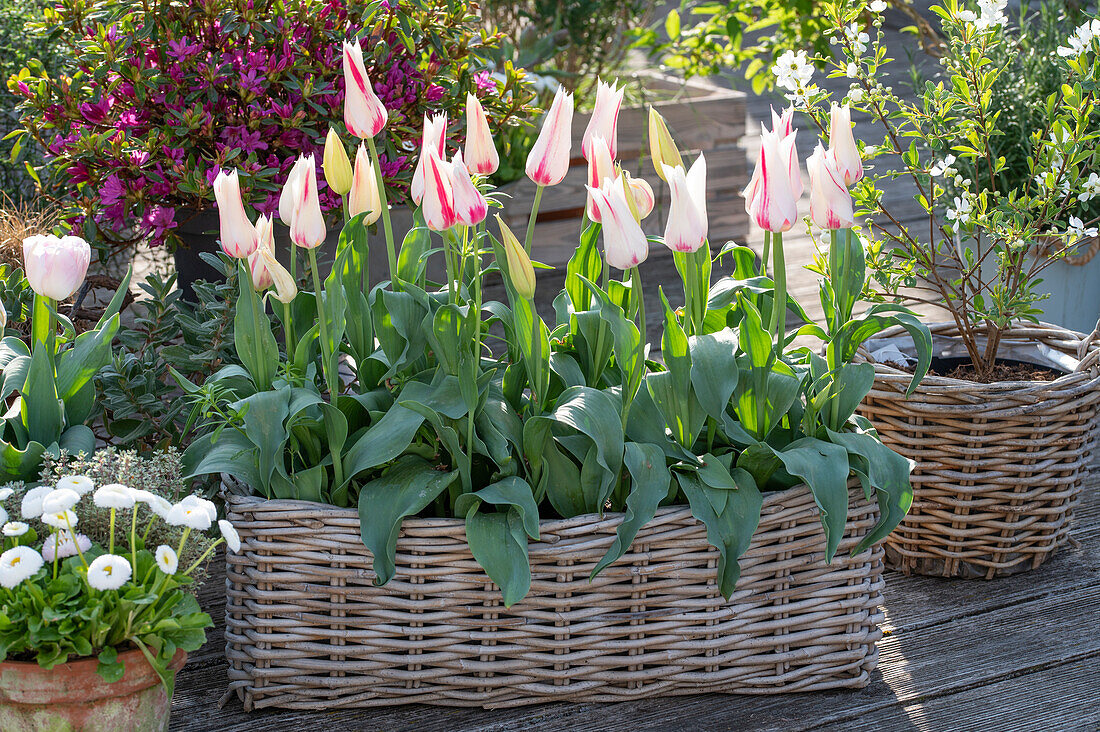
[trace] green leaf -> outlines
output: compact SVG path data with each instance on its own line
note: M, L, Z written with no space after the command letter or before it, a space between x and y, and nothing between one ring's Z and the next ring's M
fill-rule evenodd
M98 653L98 660L96 671L99 676L109 683L114 683L120 680L123 676L125 671L125 667L123 663L117 660L117 650L111 646Z
M522 599L530 589L531 577L526 537L518 510L513 507L506 512L481 512L474 506L466 516L466 534L471 552L490 578L501 588L504 605L508 607Z
M851 555L856 555L884 538L899 525L912 504L913 496L910 474L914 464L881 443L874 434L866 432L834 432L830 430L828 434L832 442L845 448L854 463L854 469L866 486L875 489L880 510L880 519L852 551Z
M398 254L398 277L405 283L420 283L426 268L426 257L431 248L431 232L427 229L421 209L417 208L413 213L413 219L412 226L400 246Z
M602 570L621 557L631 545L639 529L653 519L661 501L667 497L670 490L671 474L666 464L664 452L658 445L630 442L625 445L624 463L632 479L631 490L627 497L624 518L617 528L615 540L593 569L590 578L594 578Z
M850 471L846 449L840 445L808 437L804 437L793 442L775 453L788 473L803 480L810 489L821 512L821 520L826 538L826 561L830 563L843 536L848 514L848 493L847 482Z
M385 585L396 571L396 545L404 517L417 514L427 506L457 478L457 471L445 472L437 471L430 463L420 457L405 455L400 458L379 477L365 484L360 490L358 505L362 542L372 552L376 586Z
M719 420L730 400L738 382L739 372L737 368L736 357L738 345L736 334L730 328L713 333L689 338L689 347L691 358L691 383L701 408L707 415Z
M584 311L590 309L591 297L581 276L591 282L597 282L602 271L603 261L597 244L602 225L596 223L592 223L581 234L578 246L567 263L565 282L565 288L575 311Z
M513 506L518 512L524 530L531 539L537 540L539 536L539 514L531 486L523 479L512 476L491 484L473 493L462 494L455 500L455 514L468 514L470 510L477 509L482 502L500 506Z
M63 421L63 408L56 389L53 367L44 346L40 343L33 351L26 381L19 401L21 421L31 441L36 441L48 446L57 442L62 433Z
M236 306L236 313L234 317L234 343L237 354L259 389L269 389L279 360L278 346L262 301L258 294L248 285L241 289ZM249 281L251 276L242 260L238 265L238 277L241 282Z

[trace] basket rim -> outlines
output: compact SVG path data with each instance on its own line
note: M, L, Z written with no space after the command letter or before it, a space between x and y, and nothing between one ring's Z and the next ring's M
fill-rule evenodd
M919 393L938 394L945 392L968 392L975 395L1000 395L1006 391L1038 393L1071 389L1082 392L1100 386L1100 337L1096 331L1091 334L1085 334L1048 323L1039 323L1038 325L1014 326L1005 331L1005 336L1036 343L1048 340L1026 335L1038 331L1045 332L1049 341L1047 345L1064 353L1084 359L1089 358L1093 361L1086 370L1066 373L1051 381L1029 380L1015 380L984 383L931 374L926 375L914 391L914 396ZM875 368L875 382L893 385L903 383L903 392L914 375L889 364L872 361L865 349L861 349L861 356ZM934 336L949 339L958 339L958 326L949 320L928 324ZM885 339L907 334L903 326L893 326L876 335L876 339ZM1073 342L1077 348L1070 347Z

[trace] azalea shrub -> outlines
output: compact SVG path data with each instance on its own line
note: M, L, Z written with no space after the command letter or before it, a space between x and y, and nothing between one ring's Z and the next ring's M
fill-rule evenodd
M378 157L387 185L399 196L407 192L410 160L426 113L458 111L470 92L482 100L495 131L515 124L517 114L525 117L531 96L520 73L509 66L491 76L488 55L501 39L482 29L465 2L442 0L303 0L274 4L235 0L148 4L100 0L60 0L32 28L77 65L70 73L58 74L34 59L8 82L10 90L21 98L22 127L15 133L16 145L35 143L45 150L46 162L36 172L45 190L69 204L69 224L89 240L117 246L136 241L166 242L185 218L211 206L213 180L222 168L239 170L248 180L256 212L272 214L295 155L320 151L328 127L339 119L345 95L336 41L352 35L366 40L367 64L392 116ZM324 211L339 209L340 197L327 189L319 193Z
M10 486L0 489L0 504L19 511L22 520L12 520L5 506L0 559L0 660L34 661L46 669L76 658L98 657L97 673L110 683L121 679L126 670L119 654L136 647L155 670L171 696L175 676L168 666L178 650L195 651L205 642L205 629L213 624L188 589L194 574L219 544L226 543L231 551L239 550L239 538L229 522L218 521L213 503L192 494L173 504L159 493L118 483L98 484L89 475L69 474L18 493ZM205 550L187 565L181 562L198 536L216 525L223 538L204 542ZM176 528L178 543L154 545L148 540L164 533L161 524ZM80 520L91 513L103 514L104 521ZM124 539L118 540L116 526L125 526Z
M1096 124L1100 81L1100 20L1085 16L1042 61L1059 80L1043 95L1025 100L1031 110L1024 151L1017 150L1010 171L1005 144L1023 142L1018 132L1010 139L1001 125L1009 122L995 100L1022 93L1006 58L1023 51L1009 26L1005 0L985 0L973 6L952 0L931 8L942 19L945 46L940 72L924 82L915 100L901 96L883 82L891 60L883 43L882 17L861 0L830 0L826 8L835 30L836 58L828 62L829 75L851 80L840 102L866 112L885 129L880 143L859 146L863 157L878 161L875 172L853 189L870 253L868 263L879 293L891 299L932 303L946 308L959 332L977 379L988 379L998 360L1002 334L1015 324L1040 320L1043 295L1040 287L1047 267L1075 253L1082 242L1097 235L1097 219L1084 220L1100 193L1100 127ZM800 58L789 69L789 99L824 128L838 99L813 82L812 59ZM921 217L915 222L884 197L879 182L900 177L910 181Z
M860 344L883 328L900 324L912 333L920 354L914 386L930 360L930 332L904 307L882 303L856 313L866 281L864 249L854 223L849 187L864 175L846 111L836 114L828 145L810 158L812 226L829 231L833 241L821 290L827 320L789 329L788 314L810 318L787 292L783 234L799 224L796 201L802 194L791 109L775 117L745 203L767 235L763 262L751 250L730 244L714 250L707 239L706 158L684 161L660 114L652 112L649 143L657 174L672 191L665 235L647 239L639 222L653 213L653 186L625 174L616 163L620 89L600 82L580 151L590 165L584 223L550 322L536 311L538 237L533 226L544 190L562 182L570 165L574 96L559 88L525 164L536 190L527 230L514 232L489 210L502 205L487 182L500 157L478 99L468 100L464 145L454 152L441 117L429 121L412 175L411 195L418 206L411 231L393 232L376 157L389 114L351 44L344 43L350 100L344 125L359 140L353 157L337 134L330 137L322 165L311 155L296 160L279 206L310 283L306 288L273 255L271 217L249 218L237 172L222 172L216 182L224 258L239 270L235 342L241 365L224 367L200 381L176 377L191 397L200 434L183 456L189 475L227 475L227 490L356 507L378 585L393 578L400 522L409 515L461 518L472 553L511 606L531 588L527 541L539 538L539 519L624 511L616 539L592 574L618 559L661 505L688 503L720 555L716 583L727 598L735 590L741 557L757 526L765 493L806 484L821 508L825 558L831 560L845 531L851 478L881 507L881 518L853 551L862 552L896 527L911 503L910 463L882 445L870 424L853 413L873 382L873 367L852 361ZM683 286L684 308L646 313L642 280L651 245L671 248ZM333 189L346 191L346 213L333 266L321 270L315 251L328 234L318 195L322 176ZM366 287L369 246L385 248L388 268L384 282ZM644 336L648 318L663 322L660 363ZM733 276L712 278L715 256L731 261ZM485 299L487 280L502 278L504 298ZM798 334L821 340L822 352L792 345ZM372 238L366 226L377 218L384 223ZM276 326L261 315L270 306ZM438 260L439 280L427 267Z

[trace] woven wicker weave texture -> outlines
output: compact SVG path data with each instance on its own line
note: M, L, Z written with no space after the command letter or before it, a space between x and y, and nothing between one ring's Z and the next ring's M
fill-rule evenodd
M886 540L887 563L907 573L954 577L993 577L1038 567L1067 539L1073 511L1089 467L1089 455L1096 438L1096 415L1100 398L1100 343L1051 325L1014 328L1004 340L1040 343L1081 359L1078 370L1050 382L1007 382L984 384L928 375L910 398L904 395L911 375L878 363L874 387L859 409L873 422L885 444L918 463L913 473L914 504L900 526ZM958 337L954 323L930 326L935 339ZM902 334L897 330L883 332L883 338Z
M766 496L761 523L742 562L742 576L729 603L718 594L715 582L718 554L686 507L665 507L639 533L629 552L589 583L589 572L611 543L620 514L541 522L541 540L529 544L533 580L530 595L509 609L469 552L461 520L406 519L397 547L397 575L383 588L374 587L370 556L361 543L355 511L304 502L229 496L229 517L242 536L242 552L227 554L226 636L230 683L249 709L269 706L310 709L419 703L462 706L507 707L558 700L613 701L663 694L691 694L707 691L762 693L863 687L877 662L883 563L880 545L853 558L847 553L877 520L879 510L852 485L848 533L831 565L823 562L824 541L818 511L808 490L802 486Z

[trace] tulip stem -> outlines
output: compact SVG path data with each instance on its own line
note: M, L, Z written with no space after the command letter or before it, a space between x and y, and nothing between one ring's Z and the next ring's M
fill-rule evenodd
M34 344L40 343L47 348L47 354L51 363L54 359L54 328L52 307L53 303L52 299L36 293L34 297L34 310L32 328Z
M536 191L526 233L525 242L525 251L529 256L531 251L535 224L537 219L537 215L540 205L542 195L544 190L544 186L538 184Z
M768 265L771 246L771 232L764 230L764 242L762 250L761 259L762 264L761 269L761 274L765 276L767 275Z
M839 358L843 343L833 343L833 348L827 349L830 362L829 367L832 374L830 408L830 427L834 430L839 430L838 422L839 414L839 390L837 386L839 375ZM829 272L833 285L834 315L833 332L834 338L840 329L842 314L841 294L837 286L843 287L841 273L835 272ZM837 244L837 230L830 230L830 253L835 252ZM843 263L840 268L843 272Z
M777 352L777 357L782 356L783 340L786 324L787 296L787 288L782 233L772 233L772 247L774 255L774 295L771 319L771 329L776 338Z
M329 344L328 325L317 262L315 248L309 248L310 267L314 284L320 330L321 344L322 367L329 392L330 402L333 406L337 406L339 391L338 359L336 355L338 348L331 353L328 352ZM329 447L333 462L334 480L337 487L341 486L343 482L342 463L338 446L330 442Z
M288 361L291 359L291 342L296 344L296 340L292 320L289 316L290 310L289 302L284 305L284 312L286 316L284 324L284 334L286 337ZM289 271L292 280L297 288L298 282L296 271L297 269L297 247L291 242L290 249L290 259L289 263L290 267Z
M387 194L381 168L381 164L373 137L367 137L367 142L370 154L374 163L374 167L386 239L390 280L396 284L397 280L398 265L390 217Z

